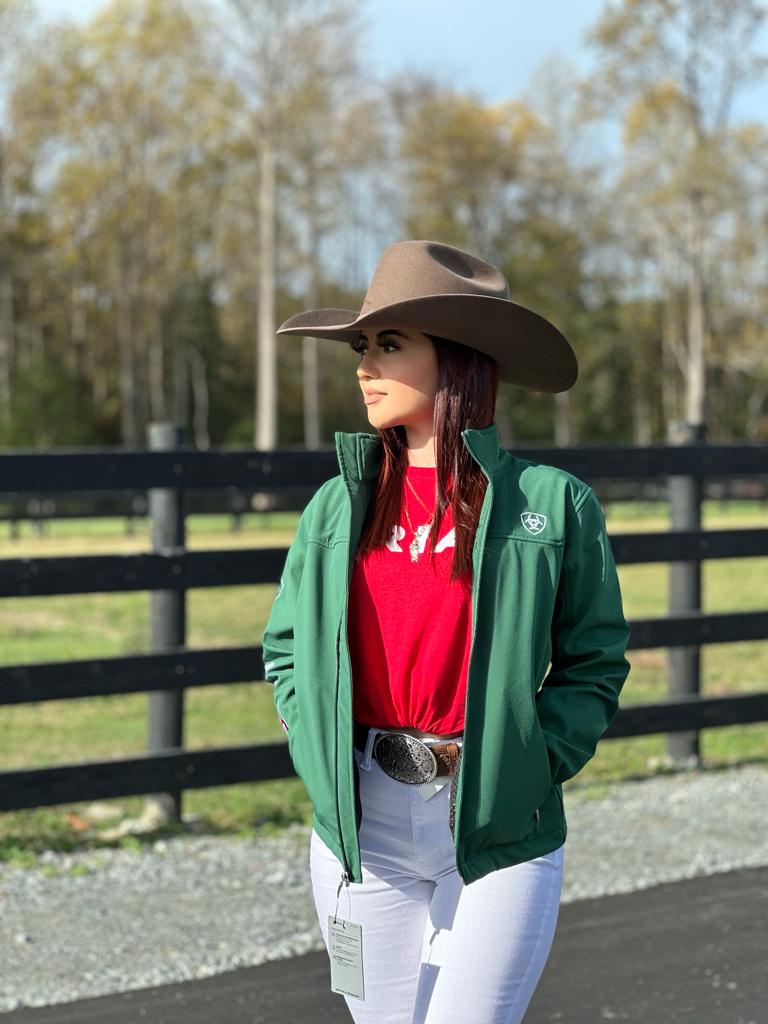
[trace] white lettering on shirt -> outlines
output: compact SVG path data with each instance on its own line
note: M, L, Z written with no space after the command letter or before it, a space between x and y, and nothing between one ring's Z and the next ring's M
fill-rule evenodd
M406 532L402 526L393 526L386 547L393 552L403 552L404 548L397 543L405 538ZM451 528L444 537L439 540L435 548L435 552L439 553L449 548L455 548L455 528ZM429 533L428 524L421 524L417 529L418 550L421 554L425 549Z

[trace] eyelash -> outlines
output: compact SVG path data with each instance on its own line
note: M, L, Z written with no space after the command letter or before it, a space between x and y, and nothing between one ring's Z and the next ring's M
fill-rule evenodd
M362 354L362 350L367 346L363 342L359 342L350 346L355 353ZM396 344L384 341L376 343L382 348L390 347L396 351L399 348Z

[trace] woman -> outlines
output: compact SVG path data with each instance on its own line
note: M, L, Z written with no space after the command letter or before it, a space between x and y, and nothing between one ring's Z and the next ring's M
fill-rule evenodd
M566 391L577 379L576 359L566 338L545 318L512 302L504 275L483 260L447 244L421 240L392 243L381 256L360 312L325 308L292 316L277 333L331 338L349 344L358 356L357 381L374 433L335 433L339 473L319 487L301 517L263 637L265 667L295 769L305 783L313 808L309 868L318 918L331 959L332 990L343 994L355 1022L510 1024L521 1020L548 958L558 915L566 833L561 784L584 767L614 715L629 666L624 656L629 632L601 507L589 485L561 469L517 458L502 448L493 418L498 377L536 391Z

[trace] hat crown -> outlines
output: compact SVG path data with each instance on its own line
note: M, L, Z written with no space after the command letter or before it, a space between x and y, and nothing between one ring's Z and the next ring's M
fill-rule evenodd
M408 240L392 243L385 248L374 272L359 316L361 317L386 305L427 296L469 294L509 300L509 286L504 276L492 265L475 256L447 244L426 240Z

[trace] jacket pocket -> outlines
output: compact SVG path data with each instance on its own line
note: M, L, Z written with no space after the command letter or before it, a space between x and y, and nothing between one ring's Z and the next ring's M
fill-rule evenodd
M300 761L301 742L298 715L294 715L294 723L288 735L288 745L289 753L294 769L299 777L303 778Z
M302 743L301 713L297 696L294 692L290 705L290 709L286 708L284 714L278 701L276 704L277 713L287 740L288 752L295 771L299 777L303 778L301 763Z
M535 730L537 737L537 744L541 766L541 770L548 781L547 788L547 794L549 793L553 782L548 749L542 728L539 721L538 714L536 714L536 723Z
M548 754L542 731L536 722L529 752L529 780L528 785L529 795L526 809L530 808L529 815L517 839L525 839L534 835L540 830L542 823L542 809L550 797L552 789L551 773Z

